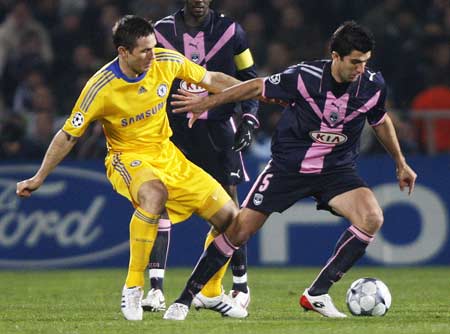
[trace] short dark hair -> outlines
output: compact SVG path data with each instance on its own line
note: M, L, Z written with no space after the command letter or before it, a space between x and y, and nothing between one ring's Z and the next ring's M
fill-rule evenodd
M152 23L145 19L138 16L132 15L126 15L117 21L112 29L113 42L116 48L123 46L129 50L133 50L136 45L137 39L147 36L154 33L154 29Z
M340 57L343 57L350 54L354 50L356 50L365 53L374 50L375 45L375 41L373 36L371 32L366 28L358 24L354 21L347 21L337 28L337 29L333 34L330 41L330 51L333 52L334 51L338 53Z

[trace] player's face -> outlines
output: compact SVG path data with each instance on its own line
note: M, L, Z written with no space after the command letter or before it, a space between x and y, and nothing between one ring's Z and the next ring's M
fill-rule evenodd
M205 16L208 12L211 1L212 0L186 0L185 4L187 9L192 16L199 18Z
M350 54L341 58L338 53L332 51L333 67L334 67L332 71L333 75L338 82L352 82L357 80L360 75L364 73L366 65L371 56L371 50L365 53L355 50L353 50Z
M154 34L151 34L145 37L141 37L136 41L136 45L132 51L125 50L125 54L124 58L128 69L136 75L138 75L146 71L151 67L151 63L155 56L154 53L154 49L156 45L156 39Z

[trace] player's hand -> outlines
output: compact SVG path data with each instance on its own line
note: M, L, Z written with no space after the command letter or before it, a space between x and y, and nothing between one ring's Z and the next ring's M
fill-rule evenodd
M178 89L178 94L173 94L172 96L176 101L171 101L171 106L174 107L171 111L175 113L192 112L192 118L190 118L188 125L190 129L195 121L200 117L202 113L209 109L205 101L208 97L202 97L196 94L191 93L181 89Z
M42 182L43 181L40 181L34 177L27 179L17 183L16 190L16 192L17 196L22 197L30 197L32 192L36 190L41 186Z
M400 189L402 191L407 187L409 188L408 193L408 195L411 195L414 190L416 178L417 178L417 174L406 164L405 164L400 167L397 167L396 174L397 172L397 177Z
M232 148L234 151L239 152L247 148L251 145L254 136L254 132L258 125L255 120L250 117L244 116L238 128L234 138L234 144Z

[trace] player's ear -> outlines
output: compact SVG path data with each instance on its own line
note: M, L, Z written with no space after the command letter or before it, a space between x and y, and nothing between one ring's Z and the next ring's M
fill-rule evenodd
M117 49L119 55L123 57L126 56L127 52L128 51L126 47L122 46L119 46Z
M332 51L331 54L332 59L334 60L338 60L340 58L339 54L335 51Z

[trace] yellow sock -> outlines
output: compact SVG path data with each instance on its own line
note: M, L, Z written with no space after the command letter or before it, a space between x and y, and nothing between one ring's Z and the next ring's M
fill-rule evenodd
M209 297L214 297L219 296L222 292L222 281L225 274L228 266L231 260L228 260L226 264L222 267L220 269L205 285L201 291L204 296ZM207 235L205 242L205 249L207 248L218 234L215 230L211 229Z
M158 223L160 215L151 214L146 212L139 208L137 208L132 216L130 224L130 259L127 278L125 283L127 287L139 286L144 287L144 273L149 261L150 253L157 235Z

